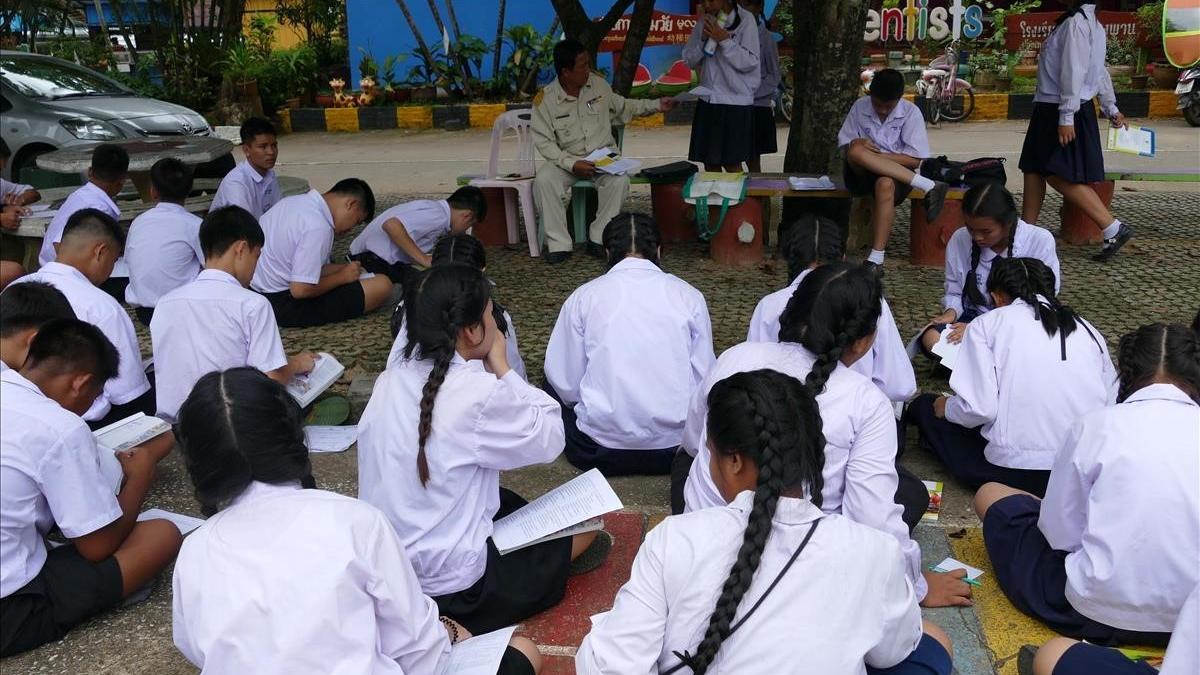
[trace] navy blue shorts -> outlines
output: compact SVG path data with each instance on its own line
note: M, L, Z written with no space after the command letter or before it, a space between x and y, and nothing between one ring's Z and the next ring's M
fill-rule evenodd
M299 299L292 296L289 290L263 294L272 305L277 323L282 327L313 327L352 319L363 315L365 308L365 294L361 282L355 281L335 288L324 294L316 297Z
M1114 649L1083 643L1079 643L1067 649L1052 671L1052 675L1157 675L1159 671L1142 661L1133 661Z
M573 466L584 471L597 468L606 476L641 475L671 475L677 447L658 449L630 449L608 448L600 444L578 428L576 416L572 406L563 402L550 383L546 381L542 388L561 405L565 434L564 454Z
M944 647L928 634L924 634L917 647L905 660L894 666L886 668L875 668L868 665L865 671L870 675L949 675L952 670L951 657Z

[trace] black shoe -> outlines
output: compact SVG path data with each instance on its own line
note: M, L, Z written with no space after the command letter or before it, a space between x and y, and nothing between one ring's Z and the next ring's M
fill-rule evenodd
M924 203L927 221L931 223L935 222L942 211L948 190L948 185L943 182L935 182L934 187L924 194Z
M544 255L547 264L552 265L556 265L564 262L572 256L572 251L560 251L558 252L549 252Z
M569 564L569 576L575 576L592 571L600 567L606 560L613 547L613 537L604 530L598 530L597 536L584 552Z
M1120 249L1132 238L1133 234L1132 228L1122 222L1119 228L1118 233L1112 238L1104 240L1102 248L1100 252L1091 258L1098 262L1105 262L1113 258Z
M602 245L589 241L586 243L586 253L590 256L602 260L607 259L607 251Z
M1038 648L1033 645L1023 645L1018 653L1018 675L1034 675L1033 662Z
M862 267L873 273L878 278L882 278L884 274L884 269L882 264L874 262L870 260L863 260Z

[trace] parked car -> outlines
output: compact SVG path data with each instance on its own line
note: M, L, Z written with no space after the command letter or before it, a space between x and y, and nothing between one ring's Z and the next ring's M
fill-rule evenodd
M11 180L20 177L22 168L34 166L37 155L68 146L131 138L190 135L207 136L214 132L199 113L182 106L142 96L107 76L67 61L47 56L10 51L0 51L0 135L12 151L12 159L5 168L4 175ZM217 161L231 168L234 161L229 157Z

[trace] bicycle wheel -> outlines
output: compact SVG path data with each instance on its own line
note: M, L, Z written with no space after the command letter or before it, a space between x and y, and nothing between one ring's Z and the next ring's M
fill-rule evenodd
M941 99L939 103L940 118L950 122L957 122L962 121L969 117L973 111L975 103L973 90L967 89L959 94L949 98Z

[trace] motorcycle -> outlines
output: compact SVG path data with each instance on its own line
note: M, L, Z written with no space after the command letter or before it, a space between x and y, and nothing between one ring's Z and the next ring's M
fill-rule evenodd
M943 55L933 59L917 81L916 88L918 98L925 100L930 121L936 125L941 121L958 122L967 119L973 111L975 103L973 87L970 82L958 76L960 58L957 41L951 41L947 46Z
M1193 67L1181 70L1175 92L1178 98L1178 109L1183 111L1183 115L1188 124L1193 127L1200 126L1200 87L1195 86L1200 79L1200 67Z

